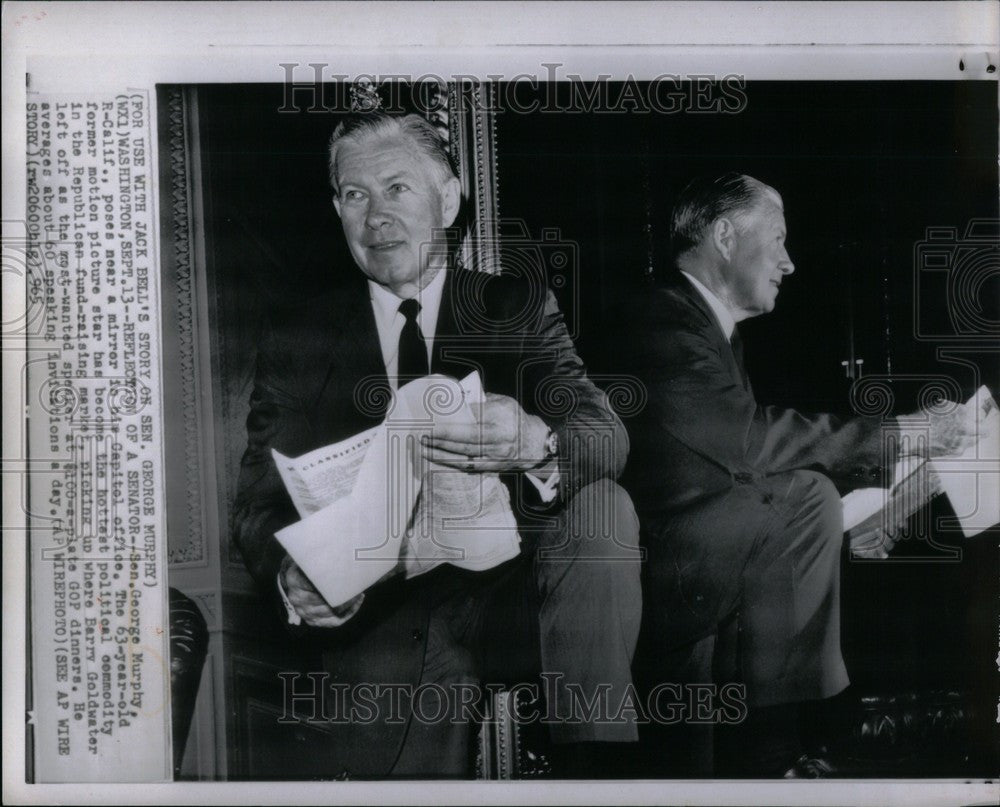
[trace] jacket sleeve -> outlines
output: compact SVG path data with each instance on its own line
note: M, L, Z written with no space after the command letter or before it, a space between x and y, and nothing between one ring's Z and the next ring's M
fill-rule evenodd
M567 501L581 488L602 478L617 479L624 468L629 448L628 435L620 419L611 408L607 395L599 389L587 375L585 364L577 353L554 295L548 290L540 322L537 361L526 360L531 384L535 391L534 400L529 403L528 410L540 416L559 436L560 499Z
M798 469L820 470L835 478L875 484L888 460L882 456L882 418L857 418L844 422L829 414L807 415L794 410L758 406L751 392L736 380L718 343L702 330L662 322L644 334L644 376L651 386L649 397L655 404L661 428L699 454L730 472L750 471L771 474Z
M277 581L280 567L287 554L275 537L275 532L300 519L281 479L271 453L272 447L293 457L315 446L312 425L302 386L307 375L302 341L267 326L260 343L247 423L247 446L242 458L231 522L233 540L243 556L246 567L290 634L302 638L321 638L336 633L339 638L345 638L357 632L361 613L365 612L368 599L340 626L333 628L318 628L289 624L288 611Z

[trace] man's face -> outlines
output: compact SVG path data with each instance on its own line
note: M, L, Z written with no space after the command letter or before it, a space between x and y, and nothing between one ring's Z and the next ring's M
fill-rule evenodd
M778 197L768 192L746 216L743 225L743 232L737 236L728 268L727 277L731 304L746 317L756 316L773 310L782 279L795 270L785 246L786 226L782 208Z
M430 249L434 231L452 224L457 213L458 199L458 182L452 178L445 184L432 162L408 136L399 135L370 136L360 141L346 140L339 151L336 168L340 194L333 200L351 252L358 266L367 277L402 296L411 296L426 285L434 275L425 276L429 255L440 250Z

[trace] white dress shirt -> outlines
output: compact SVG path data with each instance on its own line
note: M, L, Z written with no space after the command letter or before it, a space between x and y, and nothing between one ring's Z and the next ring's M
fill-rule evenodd
M383 286L369 279L368 286L383 359L389 382L394 391L397 387L397 377L399 338L406 321L404 315L398 311L403 300ZM417 324L425 341L427 350L428 367L431 366L435 333L447 272L442 269L426 287L418 293L416 299L421 306L417 316Z

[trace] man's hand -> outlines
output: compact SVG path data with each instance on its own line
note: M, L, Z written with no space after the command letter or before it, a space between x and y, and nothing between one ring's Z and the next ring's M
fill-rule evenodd
M517 470L531 470L545 458L545 442L549 429L541 418L526 413L515 399L502 395L487 393L485 403L470 405L479 422L470 424L445 423L435 426L433 435L422 439L423 456L431 461L450 467L467 471L494 472Z
M973 401L968 404L959 405L947 412L939 412L932 408L925 409L922 413L929 421L930 425L927 452L928 457L953 456L959 454L976 443L985 434L982 414Z
M332 607L325 601L306 576L290 556L286 556L280 568L280 580L286 596L299 615L306 624L315 627L338 627L356 611L364 595L360 594L337 607Z

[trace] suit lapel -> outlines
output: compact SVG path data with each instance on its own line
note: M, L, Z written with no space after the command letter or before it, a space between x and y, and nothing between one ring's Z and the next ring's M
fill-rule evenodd
M448 269L438 313L438 318L435 326L430 368L432 373L450 374L446 371L449 363L447 357L448 351L446 347L457 330L457 326L454 309L454 270Z
M465 269L449 268L442 295L435 332L431 361L431 372L445 375L460 379L476 369L481 369L479 360L486 356L473 345L482 345L482 339L476 340L460 323L456 308L463 296L473 293L462 273L470 271Z
M742 340L737 326L734 328L730 343L737 367L745 389L750 390L750 384L744 361Z
M329 316L327 360L324 372L324 381L317 401L322 402L330 396L342 396L346 390L358 404L358 422L382 419L388 401L388 397L379 393L380 388L389 388L367 285L362 278L360 283L352 283L337 290L331 302ZM361 405L372 402L371 407Z
M737 329L733 332L733 342L726 339L715 315L708 303L686 277L680 274L680 280L677 284L677 288L681 295L693 306L698 309L707 321L708 329L722 356L726 358L734 381L745 389L749 389L749 381L743 364L742 345Z

